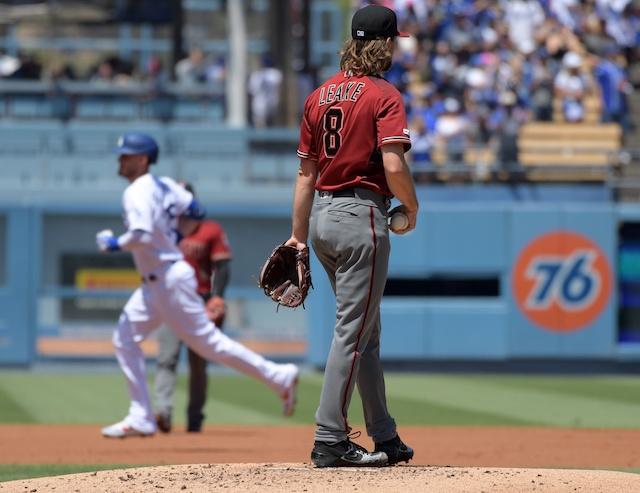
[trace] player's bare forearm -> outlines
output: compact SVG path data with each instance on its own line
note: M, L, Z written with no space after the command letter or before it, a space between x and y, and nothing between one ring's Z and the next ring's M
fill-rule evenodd
M416 221L419 205L412 176L404 157L404 149L402 144L390 144L382 147L383 161L387 183L394 196L400 201L402 205L394 210L399 210L405 213L409 219L409 227L403 231L407 232L415 228Z
M318 173L317 166L317 162L304 159L302 159L299 168L294 193L292 221L292 233L291 237L286 243L287 245L296 246L300 248L306 245L309 227L309 219L313 205L315 190L315 185Z

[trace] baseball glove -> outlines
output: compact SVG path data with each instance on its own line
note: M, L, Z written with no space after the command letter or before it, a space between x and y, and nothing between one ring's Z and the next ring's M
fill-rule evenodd
M226 314L226 304L223 298L219 296L212 296L206 303L206 312L210 320L215 323L218 328L221 328Z
M278 304L277 310L281 305L286 307L295 308L302 305L304 309L304 302L312 285L309 261L309 249L299 250L295 247L282 244L274 249L261 269L257 282L259 287L264 290L265 294Z

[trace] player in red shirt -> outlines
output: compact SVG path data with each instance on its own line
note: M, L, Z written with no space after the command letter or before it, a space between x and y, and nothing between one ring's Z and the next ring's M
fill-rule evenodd
M320 403L315 416L317 426L311 459L317 467L380 466L411 460L414 451L402 442L397 434L396 423L387 410L384 380L379 354L381 328L380 305L386 281L390 250L388 218L391 213L404 212L410 221L407 228L395 233L404 234L415 228L418 205L413 181L404 156L411 144L402 97L397 89L383 78L382 74L390 68L397 36L407 36L397 30L396 14L385 6L371 5L357 11L352 20L352 38L344 46L340 65L341 71L318 88L306 100L301 128L298 155L301 159L294 193L292 236L285 244L305 248L308 235L314 251L328 275L336 296L337 307L333 341L326 365ZM367 433L374 441L375 449L372 453L351 441L347 413L355 384L362 400ZM390 199L395 196L402 204L389 212Z
M198 284L197 291L207 304L208 313L218 328L222 328L226 307L223 298L229 277L229 266L232 256L226 235L221 225L213 220L183 220L180 228L185 237L178 243L185 259L195 270ZM171 417L176 380L176 373L182 342L174 332L164 326L159 329L157 337L159 348L155 381L156 403L156 421L160 430L167 433L171 430ZM187 411L187 432L200 432L205 415L202 411L206 401L207 381L207 360L188 348L188 358L190 370L189 391L189 401ZM187 190L193 193L193 188L187 184L183 184ZM218 311L215 315L211 311L212 307L216 307Z

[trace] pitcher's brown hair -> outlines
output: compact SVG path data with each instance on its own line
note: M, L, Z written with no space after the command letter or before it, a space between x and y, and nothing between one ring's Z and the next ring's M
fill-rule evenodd
M350 39L344 45L343 49L339 53L341 56L340 66L341 70L352 73L353 75L368 76L378 76L390 69L392 62L392 55L388 47L385 39L365 40L358 40Z

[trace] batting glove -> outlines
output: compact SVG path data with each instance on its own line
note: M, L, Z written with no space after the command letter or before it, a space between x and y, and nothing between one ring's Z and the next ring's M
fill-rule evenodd
M96 234L96 242L98 249L102 252L111 252L115 251L120 250L118 243L118 239L114 236L112 230L103 230Z

